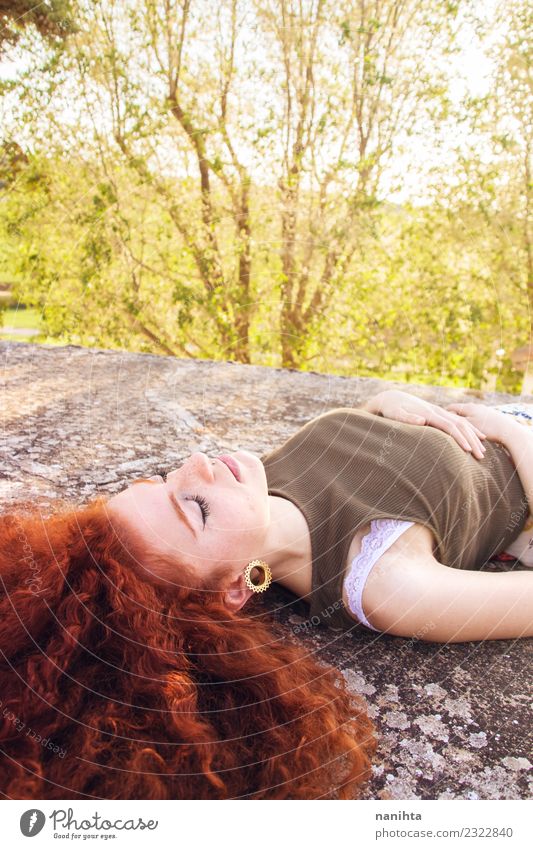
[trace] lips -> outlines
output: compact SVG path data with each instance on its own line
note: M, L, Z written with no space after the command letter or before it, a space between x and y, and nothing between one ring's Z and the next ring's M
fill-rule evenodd
M241 482L240 473L240 467L235 459L227 455L221 455L216 458L220 460L230 469L237 481Z

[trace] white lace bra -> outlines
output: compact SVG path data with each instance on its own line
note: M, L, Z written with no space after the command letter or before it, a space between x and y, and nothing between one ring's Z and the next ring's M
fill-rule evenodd
M353 559L344 581L347 593L350 610L362 624L375 631L379 630L371 625L365 616L362 605L362 596L366 580L374 564L379 558L408 527L414 524L414 522L385 518L372 520L370 524L370 530L362 539L360 552Z

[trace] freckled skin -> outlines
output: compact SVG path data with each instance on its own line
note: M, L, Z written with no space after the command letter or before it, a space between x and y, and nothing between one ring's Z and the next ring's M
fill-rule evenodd
M134 525L146 543L167 555L173 555L190 565L199 574L204 576L221 565L233 567L234 579L234 595L229 598L235 608L241 607L252 593L244 583L243 571L250 560L261 557L266 545L270 521L270 500L265 470L258 456L241 449L232 455L239 463L241 481L236 480L229 468L220 460L208 458L203 452L195 452L179 468L168 473L166 483L160 475L154 475L146 482L134 483L108 500L108 507L121 519ZM173 493L197 534L196 538L178 516L169 499L169 492ZM209 511L204 528L201 506L191 498L196 495L202 496L208 504ZM163 575L179 582L179 575Z

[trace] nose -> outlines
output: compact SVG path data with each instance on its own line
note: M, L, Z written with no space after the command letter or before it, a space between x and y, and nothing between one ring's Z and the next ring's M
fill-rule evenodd
M191 461L194 465L195 469L206 481L211 482L214 480L213 469L213 463L204 452L196 452L191 455Z

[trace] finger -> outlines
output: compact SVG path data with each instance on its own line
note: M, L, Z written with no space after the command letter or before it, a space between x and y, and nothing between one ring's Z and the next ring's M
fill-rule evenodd
M468 412L457 410L457 415L461 417L463 422L463 427L468 426L473 429L469 434L475 441L476 446L474 452L475 456L479 459L482 459L486 454L486 448L482 443L477 441L477 439L488 439L487 435L473 424L474 423L468 421ZM460 423L458 427L461 427Z
M464 417L472 414L479 413L479 406L471 403L453 403L446 406L444 409L451 412ZM473 423L470 424L478 433L481 437L486 438L486 434Z
M464 420L457 423L458 428L469 442L472 448L474 455L479 459L485 456L486 449L477 435L472 424L468 420Z
M426 417L411 413L405 413L402 420L408 423L419 425L426 425Z
M444 409L451 412L456 414L462 417L467 417L470 415L474 415L479 412L479 408L476 412L476 405L470 404L461 404L455 403L453 404L447 405ZM471 421L471 426L475 428L479 433L481 435L486 439L486 434L475 425Z
M453 412L449 414L450 420L457 426L464 436L469 442L476 457L480 459L484 456L486 450L479 437L478 436L478 429L469 421L462 417L458 416Z
M471 412L472 408L476 406L468 402L463 403L455 402L448 405L443 409L455 411L463 415L467 414Z
M399 407L390 412L388 417L400 422L421 425L426 424L426 418L417 414L408 411L401 407Z
M478 432L476 427L472 424L468 423L470 434L471 432L471 437L478 453L476 456L482 455L481 457L485 456L486 452L486 447L483 443L480 436L478 436Z
M455 439L458 444L466 451L470 452L478 459L482 459L485 455L485 449L471 429L471 424L467 421L454 421L454 419L442 415L437 417L442 423L441 428Z
M449 422L449 431L448 431L453 438L468 451L476 455L484 456L481 451L477 446L473 446L471 442L465 434L462 428L452 422Z
M460 403L456 402L445 406L447 407L443 409L454 411L458 413L464 415L466 412L466 408L470 405L466 403Z
M463 449L470 452L472 448L469 442L459 429L456 424L446 417L440 415L436 415L428 418L428 422L439 429L440 429L452 436Z
M460 415L460 421L463 421L465 416L470 414L464 410L461 414L457 411L455 411L455 405L450 405L444 409L450 410L452 415ZM480 429L472 422L469 422L470 427L475 431L480 438L487 438L486 434Z

